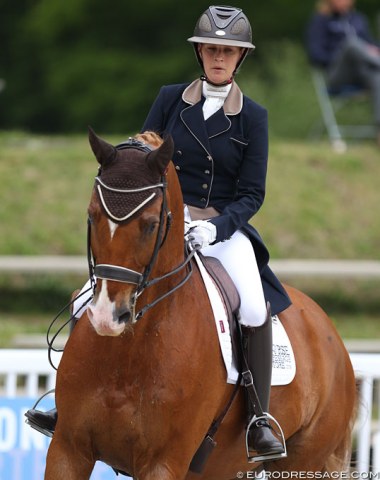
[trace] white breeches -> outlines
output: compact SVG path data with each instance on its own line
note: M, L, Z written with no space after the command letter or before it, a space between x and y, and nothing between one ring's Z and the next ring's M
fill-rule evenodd
M263 324L266 319L266 306L261 279L258 268L254 251L251 243L247 236L240 231L236 231L229 240L212 245L202 249L202 254L218 258L232 279L239 293L241 302L240 311L240 323L246 326L257 327Z
M241 303L240 308L240 323L245 326L258 327L265 323L267 313L266 308L266 304L260 274L258 268L254 251L251 242L245 234L238 230L228 240L206 247L201 250L202 254L206 256L210 256L218 258L230 276L236 287L239 294ZM191 221L190 212L185 204L184 210L185 224L185 231L187 230L186 223Z

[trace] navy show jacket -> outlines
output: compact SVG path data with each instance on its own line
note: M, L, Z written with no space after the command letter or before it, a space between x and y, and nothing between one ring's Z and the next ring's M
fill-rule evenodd
M217 233L216 242L228 240L234 232L240 229L249 237L253 246L262 279L265 297L271 304L273 313L277 313L288 307L291 302L280 283L268 266L269 253L257 231L248 223L252 216L257 213L264 200L268 153L268 139L267 110L243 95L234 81L222 108L205 121L203 115L202 107L205 100L202 94L202 82L197 80L189 84L170 85L162 87L143 125L142 131L151 130L163 136L169 134L173 137L175 148L173 160L180 182L185 204L204 209L212 206L220 214L209 220L216 225Z

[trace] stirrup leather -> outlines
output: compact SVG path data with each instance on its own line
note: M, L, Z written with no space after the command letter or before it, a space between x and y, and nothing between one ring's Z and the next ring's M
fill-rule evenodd
M263 412L263 414L259 416L254 415L250 421L246 429L246 450L248 461L248 463L262 462L265 461L276 460L287 457L287 452L285 439L283 431L281 427L275 418L271 415L269 413ZM249 433L252 426L255 423L260 420L270 420L274 424L276 428L271 427L279 438L283 446L284 452L275 454L260 454L252 455L250 450L248 441L249 437Z

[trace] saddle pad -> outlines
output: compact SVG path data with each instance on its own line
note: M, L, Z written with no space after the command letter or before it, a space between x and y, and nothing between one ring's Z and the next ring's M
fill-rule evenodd
M227 373L227 383L235 384L238 378L238 371L232 355L232 343L230 334L230 330L224 305L218 290L199 257L194 255L208 293L214 316L215 323L221 350ZM272 316L273 338L273 355L272 378L272 386L287 385L293 380L296 372L296 365L293 350L286 332L278 316Z

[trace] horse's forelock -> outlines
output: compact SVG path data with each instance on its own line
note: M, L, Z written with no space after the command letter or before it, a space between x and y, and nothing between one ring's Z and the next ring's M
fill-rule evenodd
M158 148L163 142L162 138L156 133L153 131L146 131L144 132L136 135L136 140L140 141L145 144L149 145L154 149Z

